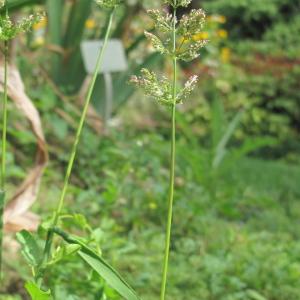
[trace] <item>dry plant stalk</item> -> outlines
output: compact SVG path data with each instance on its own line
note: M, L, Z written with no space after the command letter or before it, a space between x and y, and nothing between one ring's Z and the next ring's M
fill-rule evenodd
M10 18L8 12L8 7L7 0L2 0L0 3L0 8L5 7L5 15L0 17L0 39L4 44L4 71L3 90L4 94L3 101L3 108L2 112L3 116L2 133L2 142L1 165L0 190L0 273L2 268L2 254L3 232L3 217L5 202L6 174L6 165L7 123L8 84L9 74L8 58L9 54L9 41L13 40L16 36L23 32L27 32L31 29L33 25L41 21L44 15L40 14L31 15L27 17L16 23L13 23Z

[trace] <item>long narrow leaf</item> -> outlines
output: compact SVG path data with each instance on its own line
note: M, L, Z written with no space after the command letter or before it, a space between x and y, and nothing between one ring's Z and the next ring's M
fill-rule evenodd
M53 232L61 236L67 243L72 244L77 244L81 246L81 250L78 253L82 259L96 271L105 281L123 297L128 300L140 300L136 293L130 286L113 267L108 264L103 258L92 249L85 244L79 239L64 232L58 228L53 228Z
M78 253L100 276L106 280L108 284L112 287L121 295L126 299L129 300L137 300L139 299L135 292L132 289L113 268L104 261L101 257L97 256L93 253L88 252L88 253L84 250L83 250L78 252Z
M13 10L18 9L24 6L31 5L37 5L42 4L46 1L44 0L12 0L8 1L8 8L10 11ZM5 9L3 8L1 10L3 13Z
M53 46L60 48L62 44L63 20L64 2L63 0L47 0L48 25L48 43ZM61 53L51 52L51 68L52 76L55 82L57 82L57 78L60 72L62 57Z
M226 146L236 129L239 123L244 112L245 111L239 111L232 120L228 126L223 136L218 144L216 148L215 155L213 161L213 168L217 168L224 157L226 153Z

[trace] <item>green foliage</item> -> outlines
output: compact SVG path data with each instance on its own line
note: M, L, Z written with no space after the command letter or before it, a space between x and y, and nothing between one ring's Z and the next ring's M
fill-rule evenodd
M177 124L182 137L178 139L178 159L176 183L177 188L172 250L169 273L169 286L168 291L170 299L209 299L213 297L223 299L251 299L255 293L267 299L282 300L288 299L297 300L300 292L298 284L299 243L297 225L299 221L299 167L284 163L244 157L245 147L253 146L254 140L249 141L248 146L237 147L232 136L226 148L226 155L217 169L214 180L208 175L211 168L211 157L206 148L201 147L197 135L184 131L180 116ZM163 237L160 228L165 221L165 209L164 200L167 184L168 134L162 126L160 135L151 130L141 131L130 126L121 131L112 131L111 135L100 139L87 129L75 171L66 208L71 213L81 210L86 212L93 234L87 233L86 221L81 217L69 218L62 216L61 222L65 230L85 236L85 242L94 249L100 246L103 256L119 270L146 300L156 298L160 278L159 274ZM90 271L75 252L70 252L57 263L52 264L48 270L47 281L58 299L69 296L78 299L93 300L95 296L105 295L110 299L121 299L97 275ZM50 207L58 174L50 171L60 167L53 160L49 166L42 193ZM94 157L93 164L87 163L94 151L102 154ZM66 244L57 239L55 245L61 248ZM38 211L48 212L49 208L41 207ZM188 139L192 134L193 140Z
M29 265L33 267L38 267L41 262L42 256L42 252L33 236L27 231L23 230L22 231L17 233L17 239L20 244L21 244L22 248L21 252L24 257Z
M300 39L298 33L300 29L300 19L299 15L298 15L285 22L282 21L277 23L265 33L263 42L258 44L259 49L265 50L266 53L268 51L278 56L280 55L285 56L289 58L298 58ZM276 46L274 50L274 45Z
M210 12L224 14L228 19L227 27L231 29L231 36L237 38L249 37L255 39L260 39L267 30L278 21L283 20L287 20L287 15L295 14L296 16L297 7L299 7L299 0L292 1L286 0L268 0L264 1L254 0L215 0L211 1L204 1L204 8Z
M32 282L29 282L25 284L26 289L30 295L32 300L51 300L52 298L50 294L50 291L46 292L42 291L36 284Z

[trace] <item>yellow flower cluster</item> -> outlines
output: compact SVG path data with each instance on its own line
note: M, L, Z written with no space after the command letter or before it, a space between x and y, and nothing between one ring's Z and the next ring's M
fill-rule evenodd
M196 41L203 40L207 40L209 37L209 33L206 31L199 33L193 36L193 40Z
M204 31L202 32L192 36L192 38L194 41L198 41L205 40L209 39L210 35L210 33L208 31ZM217 38L218 37L222 39L227 39L228 37L228 33L227 31L223 29L220 29L216 31ZM189 41L183 38L179 41L182 43L188 43Z

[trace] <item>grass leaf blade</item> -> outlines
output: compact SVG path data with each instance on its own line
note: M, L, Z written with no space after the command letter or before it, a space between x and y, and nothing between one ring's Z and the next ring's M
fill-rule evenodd
M82 248L78 253L84 261L92 267L105 281L121 295L128 300L138 300L140 299L132 289L118 273L116 270L115 270L98 255L89 252Z
M81 250L78 253L82 259L100 275L106 282L122 296L127 300L141 300L137 295L135 291L130 286L115 269L111 266L97 253L78 238L67 233L63 231L58 227L54 227L53 232L62 237L67 243L72 244L76 244L81 246Z

